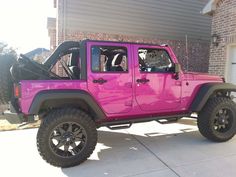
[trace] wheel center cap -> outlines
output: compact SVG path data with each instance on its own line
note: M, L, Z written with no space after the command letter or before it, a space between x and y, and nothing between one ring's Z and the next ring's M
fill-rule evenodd
M219 124L224 125L226 121L225 117L220 117L219 120Z
M73 133L67 132L63 135L63 137L62 138L64 142L71 143L73 140L74 142L74 137Z

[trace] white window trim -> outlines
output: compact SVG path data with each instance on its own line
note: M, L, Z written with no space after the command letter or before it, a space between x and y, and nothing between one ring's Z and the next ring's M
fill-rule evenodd
M202 10L201 13L204 15L212 15L212 13L216 10L216 6L219 0L210 0Z

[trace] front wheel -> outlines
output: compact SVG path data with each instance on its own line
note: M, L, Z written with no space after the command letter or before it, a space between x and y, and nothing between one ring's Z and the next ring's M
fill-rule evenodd
M201 112L200 113L198 117L198 122L197 122L199 130L202 135L210 140L218 142L223 142L227 141L232 138L235 135L236 131L236 105L231 99L223 97L216 97L209 100L208 101Z
M92 153L96 145L97 141L97 132L96 127L94 122L89 115L80 110L71 108L61 109L55 110L48 114L44 119L38 131L37 138L37 144L38 150L43 159L49 163L54 166L61 167L71 167L79 164L86 160Z

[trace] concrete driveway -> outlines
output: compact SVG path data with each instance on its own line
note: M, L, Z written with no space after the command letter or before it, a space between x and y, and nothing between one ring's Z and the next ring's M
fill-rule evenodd
M54 167L49 165L41 159L37 151L35 138L38 129L12 131L0 133L0 177L33 177L41 177L45 176L58 177L121 177L179 177L177 176L186 177L198 176L201 177L235 177L236 171L236 137L227 143L213 143L203 138L197 130L196 122L192 120L181 120L180 123L161 125L154 121L152 122L135 124L129 129L118 131L112 131L105 128L99 129L99 138L97 146L91 157L84 163L76 167L64 169Z

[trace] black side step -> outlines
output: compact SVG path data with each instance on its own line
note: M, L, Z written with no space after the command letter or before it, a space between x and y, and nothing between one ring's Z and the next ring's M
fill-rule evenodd
M132 123L127 123L129 124L114 125L106 126L110 129L113 130L126 129L131 127L132 125Z
M163 124L175 123L180 119L178 118L170 118L166 119L160 119L156 120L158 123Z

